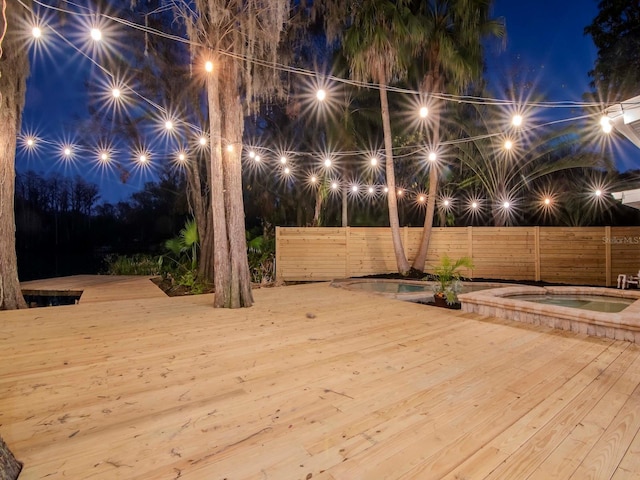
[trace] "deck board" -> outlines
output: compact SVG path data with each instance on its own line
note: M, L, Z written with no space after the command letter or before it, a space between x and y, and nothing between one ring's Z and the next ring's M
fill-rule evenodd
M104 297L78 304L0 313L0 433L25 466L20 479L58 478L125 479L372 479L637 478L640 443L640 349L638 345L413 304L316 284L254 290L256 304L248 309L232 310L212 309L212 295L174 298L138 291L138 297L117 298L117 290L141 279L108 279L49 280L49 284L101 289Z

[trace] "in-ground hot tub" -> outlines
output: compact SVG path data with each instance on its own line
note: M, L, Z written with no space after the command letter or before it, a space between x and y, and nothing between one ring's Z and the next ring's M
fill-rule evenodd
M397 299L407 301L433 301L433 286L437 283L432 281L410 280L375 279L342 279L331 282L331 286L343 288L354 291L360 291ZM465 293L479 291L504 286L509 284L478 282L462 282L463 287L461 292Z
M535 324L597 336L640 343L640 291L620 290L607 288L574 286L558 287L511 286L511 287L487 290L459 295L463 311Z

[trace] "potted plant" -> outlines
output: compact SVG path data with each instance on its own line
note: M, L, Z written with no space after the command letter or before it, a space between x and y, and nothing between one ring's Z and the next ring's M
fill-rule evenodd
M433 277L436 282L433 288L435 305L444 307L452 305L458 302L457 294L461 292L462 286L460 280L461 275L460 270L463 268L473 268L472 260L468 257L462 257L454 261L446 254L441 257L440 262L434 269Z

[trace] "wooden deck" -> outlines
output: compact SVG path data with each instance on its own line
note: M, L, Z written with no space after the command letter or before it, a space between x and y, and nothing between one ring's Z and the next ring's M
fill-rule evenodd
M136 276L82 275L64 277L22 282L21 287L23 291L39 292L46 291L54 292L69 291L83 291L79 303L114 301L129 299L150 298L161 298L166 296L150 279L154 277L142 276Z
M551 479L640 479L640 346L622 341L614 341L460 313L315 284L255 290L255 307L230 311L211 308L213 296L136 298L0 313L0 433L25 467L19 479L304 479Z

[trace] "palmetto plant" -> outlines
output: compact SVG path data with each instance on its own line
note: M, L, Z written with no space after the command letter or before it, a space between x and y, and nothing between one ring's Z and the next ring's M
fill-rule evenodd
M178 265L187 264L189 269L194 270L197 268L198 260L199 239L198 234L197 225L194 219L186 221L184 228L180 231L178 236L166 241L164 245L166 249L170 251L173 256L172 260ZM163 261L163 256L160 260Z

